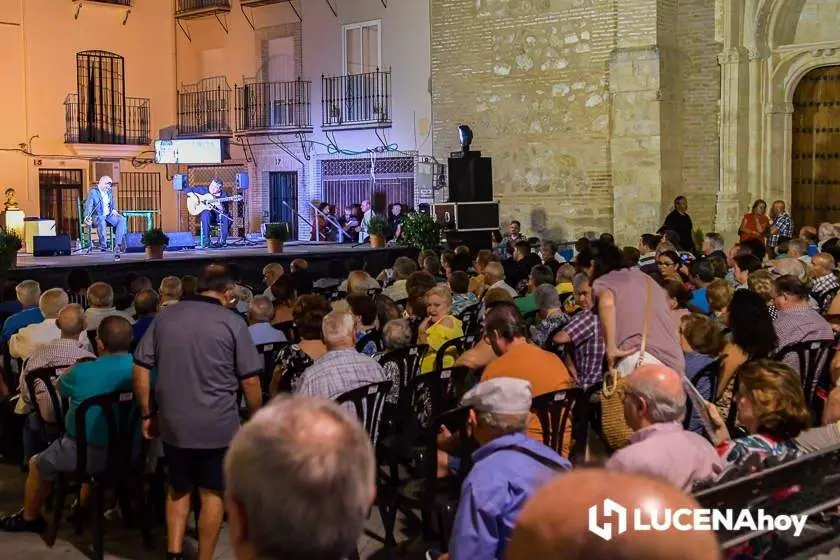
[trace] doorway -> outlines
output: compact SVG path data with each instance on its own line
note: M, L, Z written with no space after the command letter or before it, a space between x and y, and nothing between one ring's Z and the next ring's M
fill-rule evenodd
M297 221L293 210L298 211L298 189L297 172L269 172L269 223L285 222L290 225L291 239L297 239Z
M41 218L53 219L56 223L56 234L67 234L73 239L79 239L79 225L80 207L84 200L82 192L83 182L83 170L77 169L39 169L40 213Z
M806 225L818 226L822 222L840 222L840 66L816 68L804 76L798 86L794 95L791 184L792 198L792 216L796 228Z

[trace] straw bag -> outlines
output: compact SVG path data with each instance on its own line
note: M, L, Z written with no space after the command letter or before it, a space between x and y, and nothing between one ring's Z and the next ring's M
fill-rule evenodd
M626 446L633 431L627 424L624 416L623 395L623 388L626 381L626 377L620 376L615 367L611 367L604 375L600 398L601 402L602 428L602 435L608 445L613 449L619 449ZM643 363L646 350L646 345L652 305L652 280L647 278L646 300L641 344L635 368L640 367Z

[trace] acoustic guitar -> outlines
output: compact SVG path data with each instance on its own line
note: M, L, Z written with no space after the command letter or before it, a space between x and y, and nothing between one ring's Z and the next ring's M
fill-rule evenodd
M190 215L196 216L207 210L222 211L221 203L226 202L244 200L241 195L216 198L211 194L207 194L187 193L187 209Z

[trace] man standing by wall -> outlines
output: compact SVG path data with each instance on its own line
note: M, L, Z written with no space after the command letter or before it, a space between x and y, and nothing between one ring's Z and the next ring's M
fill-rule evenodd
M781 242L789 240L793 237L794 225L791 217L786 211L786 206L784 201L778 200L773 203L771 210L771 220L770 235L767 242L768 247L772 249L774 256L777 248Z
M674 209L667 216L662 227L658 231L661 235L666 231L673 231L678 234L680 239L679 244L682 249L694 253L695 251L695 246L693 238L693 225L691 217L687 214L688 206L686 197L681 195L674 200Z

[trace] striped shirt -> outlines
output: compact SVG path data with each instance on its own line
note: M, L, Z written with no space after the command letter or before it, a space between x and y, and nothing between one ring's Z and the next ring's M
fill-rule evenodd
M38 347L24 364L19 380L20 402L23 409L18 412L25 413L31 410L32 398L29 392L25 379L29 372L39 369L56 367L59 375L78 361L85 358L93 359L97 358L79 340L59 339ZM55 415L49 395L42 383L36 383L36 391L35 400L43 418L48 422L55 422ZM54 380L57 384L58 377Z
M584 308L572 317L570 321L562 331L568 334L574 347L575 363L577 370L579 384L585 389L596 383L601 382L603 377L603 364L605 352L605 343L600 323L597 316L590 310Z
M768 240L768 246L775 247L778 245L780 237L784 237L789 239L793 237L793 224L791 216L787 213L781 213L774 218L772 223L773 227L778 228L779 234L771 235Z
M382 366L372 358L358 352L353 348L333 350L316 360L313 365L306 369L301 377L296 393L304 395L324 397L330 399L334 399L347 392L365 385L385 381L386 377ZM350 404L347 408L355 413L355 409Z
M777 339L778 349L782 349L790 345L806 341L833 340L834 335L830 325L819 313L810 308L807 304L785 310L778 310L778 317L774 323ZM799 360L796 354L789 353L782 360L798 372Z

